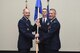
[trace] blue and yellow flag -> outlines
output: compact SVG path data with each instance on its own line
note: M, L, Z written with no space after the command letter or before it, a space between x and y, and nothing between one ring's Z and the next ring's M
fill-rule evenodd
M39 9L39 13L43 14L42 13L42 5L41 0L36 0L35 11L34 18L34 22L38 17L38 7Z

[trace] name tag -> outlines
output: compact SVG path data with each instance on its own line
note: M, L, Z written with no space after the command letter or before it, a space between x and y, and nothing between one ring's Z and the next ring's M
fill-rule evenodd
M29 28L26 29L29 31Z
M51 24L49 23L48 21L47 25Z

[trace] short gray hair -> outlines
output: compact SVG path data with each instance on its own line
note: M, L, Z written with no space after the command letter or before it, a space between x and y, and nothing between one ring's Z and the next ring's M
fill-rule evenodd
M52 11L55 11L55 15L56 14L56 10L53 8L49 9Z

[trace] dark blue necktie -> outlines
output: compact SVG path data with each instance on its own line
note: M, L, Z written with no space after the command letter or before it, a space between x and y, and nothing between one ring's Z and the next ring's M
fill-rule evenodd
M43 23L45 23L45 17L43 20Z

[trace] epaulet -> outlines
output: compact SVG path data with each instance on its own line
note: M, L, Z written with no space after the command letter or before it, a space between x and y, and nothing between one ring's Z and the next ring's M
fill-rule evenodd
M24 20L22 18L19 20Z
M23 18L19 19L22 20L23 20Z

